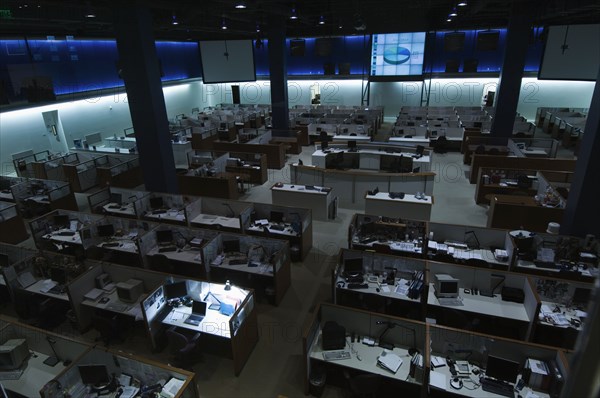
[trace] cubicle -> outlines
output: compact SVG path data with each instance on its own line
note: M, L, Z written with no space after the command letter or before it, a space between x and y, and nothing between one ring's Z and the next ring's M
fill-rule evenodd
M134 188L144 183L142 172L138 156L130 155L120 155L119 157L113 156L107 156L107 162L103 162L102 159L97 162L97 175L98 185L103 186L109 186L127 188Z
M11 188L12 186L20 183L26 181L26 179L21 177L0 176L0 200L8 202L15 202L14 197Z
M93 246L89 238L91 237L91 228L103 223L103 216L87 213L69 211L60 209L53 211L33 220L29 222L30 228L30 232L36 245L39 249L60 252L64 254L83 255L86 250Z
M352 249L363 250L372 250L379 253L388 254L392 254L401 256L422 258L426 252L426 241L427 223L423 221L411 220L374 215L368 215L355 213L349 225L348 234L348 247Z
M223 232L203 248L203 256L211 281L223 283L230 281L239 286L251 287L256 293L257 298L263 298L275 305L279 305L291 283L291 267L290 250L288 241L277 239L270 239Z
M0 200L0 242L15 244L26 240L29 236L25 226L25 224L20 214L17 209L17 205L15 203L5 202Z
M250 222L253 204L245 202L202 197L198 198L187 205L185 209L186 216L189 221L190 226L200 228L206 228L234 232L242 232L247 228Z
M67 394L72 397L81 397L100 392L109 396L119 390L121 395L134 396L144 390L144 395L152 394L157 396L179 398L194 398L199 397L195 380L195 374L186 370L175 368L134 355L111 349L100 349L94 347L74 360L70 366L53 379L46 383L40 394L45 397L57 397L61 394ZM110 382L99 390L94 386L85 384L81 374L88 366L93 366L93 371L109 376Z
M272 133L270 130L266 130L266 132L258 137L245 143L240 143L221 141L221 140L213 142L213 150L223 152L245 152L257 154L265 154L267 157L267 163L269 168L274 169L280 169L284 167L286 158L285 151L286 145L282 143L270 143L272 139Z
M23 324L7 318L0 319L5 325L0 331L0 346L11 340L18 343L22 338L25 342L18 346L28 349L28 355L24 358L20 367L6 371L7 377L3 377L0 383L9 397L17 396L22 397L58 397L59 385L51 381L68 371L70 367L90 349L89 345L75 340L60 334L50 332L47 330ZM54 395L48 394L51 387L57 393Z
M229 157L228 153L217 156L210 152L200 152L197 151L188 153L188 161L190 168L178 172L177 177L181 193L186 195L207 196L231 199L238 199L239 193L236 175L226 171Z
M513 169L494 167L481 167L479 171L475 193L475 202L478 204L489 204L494 195L506 195L533 196L537 194L538 186L537 175L536 170Z
M186 206L197 199L192 197L181 195L153 192L139 199L142 219L145 219L149 221L182 225L188 225L188 219L186 216Z
M32 162L34 177L39 179L43 179L63 181L67 181L63 165L73 164L77 164L81 161L77 153L69 153L62 156L49 156L48 158L41 160Z
M10 302L11 300L11 295L9 287L4 278L3 269L34 255L38 252L37 251L23 247L4 243L0 243L0 300L5 303Z
M560 158L537 158L519 157L478 154L474 153L472 157L469 179L471 184L475 184L477 180L479 169L483 167L489 167L538 170L561 171L575 172L575 168L576 160Z
M109 215L127 218L140 218L142 213L142 199L151 193L144 191L138 191L109 186L87 196L90 211L97 214Z
M104 164L108 162L108 156L94 157L86 156L86 154L76 154L71 154L77 157L79 161L75 163L75 162L64 163L62 166L64 172L65 180L70 183L74 191L79 193L84 192L97 185L98 183L97 164Z
M303 261L312 247L313 228L311 210L308 209L274 205L262 203L253 203L250 223L245 227L244 232L250 235L252 235L289 240L290 248L291 261Z
M317 393L311 389L311 380L319 378L319 382L330 384L345 383L337 386L343 387L355 377L365 373L378 380L371 380L369 392L377 396L419 396L426 380L423 370L428 357L426 337L426 323L325 303L320 303L305 323L302 335L302 354L305 394ZM336 323L345 330L335 341L339 350L344 350L349 354L349 358L344 360L327 360L330 342L324 344L323 329L327 326L333 328L331 321ZM394 370L389 370L377 363L389 363L381 357L388 355L393 359L400 358L399 367ZM413 361L419 363L420 370L413 370ZM346 370L348 377L341 376ZM381 342L387 349L377 345ZM357 336L356 340L350 336Z
M426 261L419 259L398 257L374 252L346 249L340 249L337 263L332 272L332 291L333 303L360 309L418 320L424 320L426 296L422 294L424 286L424 273L426 266Z
M194 300L206 302L212 304L207 308L205 318L197 325L191 325L184 322L191 312L191 308L184 306L175 306L170 298L165 297L165 284L152 291L142 303L142 313L153 349L161 349L165 344L165 332L167 328L173 327L177 330L187 331L193 333L200 333L202 340L201 349L207 352L229 358L233 361L234 375L239 375L258 341L257 313L254 292L234 285L227 285L191 279L172 278L166 283L185 282L186 296Z
M319 186L332 188L337 194L340 207L363 210L365 206L365 192L378 188L385 192L422 192L429 196L433 194L433 184L436 173L428 172L404 173L381 173L377 171L328 169L319 167L290 164L291 184Z
M24 218L30 218L37 217L56 209L63 209L77 211L78 207L74 194L69 183L61 181L31 179L11 186L12 194L19 210L21 214Z
M30 150L17 154L13 154L12 159L14 169L18 177L27 178L35 178L35 172L33 166L34 162L40 162L55 156L59 157L61 154L54 154L47 150L42 151L34 153Z
M148 233L140 237L137 242L143 258L144 266L149 269L172 274L207 279L208 267L203 249L208 244L214 240L217 235L216 231L204 229L197 229L179 226L159 225Z

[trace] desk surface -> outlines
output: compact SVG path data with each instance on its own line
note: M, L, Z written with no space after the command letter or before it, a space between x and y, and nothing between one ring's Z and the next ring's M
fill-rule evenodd
M501 265L504 267L508 267L509 263L508 259L504 261L498 260L490 249L486 248L474 249L464 249L446 245L444 243L428 240L428 249L438 251L440 247L444 247L443 251L452 256L456 261L464 261L470 259L474 259L483 260L490 263Z
M20 394L27 397L39 396L39 392L44 385L55 377L66 368L61 362L57 363L54 367L48 366L43 363L49 356L35 351L32 351L32 355L29 357L26 368L19 378L15 380L0 380L0 382L6 389Z
M47 195L34 195L22 199L25 201L28 200L34 201L41 204L48 204L50 203L49 196Z
M369 276L371 275L366 275L365 280L369 288L364 289L349 289L346 283L344 287L337 287L340 289L347 291L355 291L358 293L366 293L375 294L384 297L408 301L416 303L420 303L420 298L412 299L405 294L408 292L408 285L404 285L400 286L400 283L405 283L406 280L400 279L396 279L395 283L393 286L377 282L368 282ZM344 278L340 276L336 282L345 282ZM402 289L403 286L406 289ZM377 291L378 287L380 291Z
M241 272L267 276L272 278L273 274L273 268L272 264L268 263L261 262L256 266L249 266L249 260L248 260L242 264L229 264L229 261L234 258L239 258L239 256L227 257L223 258L221 255L211 262L210 266L213 268L219 268L225 270Z
M12 192L13 191L7 190L5 191L0 191L0 200L13 201L14 199Z
M240 229L241 227L240 221L239 217L228 217L210 214L199 214L191 220L191 224L212 225L219 225L223 227L236 229Z
M294 231L289 223L285 223L285 228L282 230L272 228L273 225L282 225L279 223L266 222L266 224L258 225L255 223L250 225L245 229L248 231L263 232L267 232L274 235L285 238L288 237L296 237L300 235Z
M342 152L352 154L367 154L385 156L407 157L411 157L416 154L413 152L388 152L384 150L372 149L357 148L357 150L353 152L349 152L347 148L331 148L327 149L330 152L324 152L319 149L315 151L312 155L314 157L324 157L328 155L337 153ZM430 163L430 156L424 155L418 158L413 158L413 163ZM384 143L381 148L391 149L395 148L386 148Z
M147 256L162 255L166 257L171 260L184 262L198 264L202 264L202 258L200 249L195 247L191 247L172 251L159 252L159 247L155 246L146 254Z
M397 251L409 253L414 253L423 254L423 248L418 245L418 241L395 241L387 240L383 241L375 240L371 242L360 242L365 238L355 235L352 239L352 244L361 245L373 248L374 244L380 244L389 245L393 251Z
M568 306L547 301L542 301L538 321L540 324L560 328L572 328L579 331L583 330L583 322L587 316L587 313L574 307ZM582 323L577 327L570 323L571 318ZM557 306L560 312L553 312Z
M505 301L502 301L500 294L496 294L494 298L478 295L473 295L465 293L463 288L459 289L463 304L462 306L446 306L440 304L435 294L434 284L430 283L427 303L429 305L490 316L510 319L522 322L530 322L530 319L523 304Z
M392 351L402 359L402 363L396 374L377 366L377 359L384 349L377 346L371 347L359 342L351 343L350 337L346 337L346 345L344 350L351 353L351 359L333 361L331 362L337 365L359 370L370 373L379 375L401 381L405 381L411 383L420 384L409 377L410 363L411 358L408 353L408 349L396 347ZM310 348L309 355L311 359L325 361L323 357L322 342L322 334L320 330L318 338L315 338ZM358 357L362 358L359 361Z
M95 300L83 299L82 304L91 307L109 311L119 314L129 315L135 317L136 320L142 320L141 307L140 302L145 299L147 295L143 294L133 303L127 303L120 300L115 288L110 292L105 292ZM108 302L101 303L98 301L103 298L108 298ZM125 306L122 310L117 309L114 305Z
M537 270L545 272L553 272L558 275L562 270L558 267L553 268L543 267L539 267L535 265L532 261L523 260L521 259L517 259L517 269ZM585 269L582 265L578 265L577 270L582 276L587 277L593 277L598 275L597 272L593 274L589 271L595 267L587 266Z
M167 220L181 222L185 222L186 217L184 209L176 209L168 209L165 213L155 214L151 211L148 211L144 216L151 219L162 220Z
M69 298L66 292L61 294L55 294L48 291L57 284L57 283L49 279L41 279L36 282L25 289L26 291L65 301L69 301Z
M334 135L333 137L333 141L370 141L371 137L369 135L363 134L365 135L358 135L354 136L350 135Z
M113 237L110 241L102 242L96 246L109 250L131 253L138 253L138 246L133 240L119 237ZM118 246L105 246L111 243L118 243Z
M282 184L281 186L273 185L271 188L272 191L289 192L299 192L305 194L309 194L326 196L331 192L331 188L318 186L314 186L315 189L307 189L305 185Z
M110 214L121 215L125 215L136 216L135 208L133 203L125 203L120 205L116 203L108 203L102 206L102 207L105 212Z
M375 195L366 194L365 197L366 200L377 200L393 202L402 203L422 204L431 205L433 204L433 196L427 196L423 199L417 199L414 194L405 194L402 199L398 198L393 198L389 197L389 192L379 192Z

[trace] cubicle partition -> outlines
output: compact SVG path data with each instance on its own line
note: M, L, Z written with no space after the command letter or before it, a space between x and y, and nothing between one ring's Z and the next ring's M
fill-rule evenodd
M274 144L270 144L271 136L271 132L267 131L266 133L252 141L243 144L234 142L214 141L213 146L213 150L224 152L245 152L259 154L266 154L268 167L274 169L280 169L284 167L286 158L285 153L285 145L281 143Z
M413 193L422 192L431 197L433 191L433 185L435 174L431 172L407 173L383 173L374 171L325 169L317 167L292 164L290 168L292 184L331 187L338 197L340 207L355 209L364 209L365 203L365 193L378 187L380 191Z
M46 150L35 153L34 154L31 150L20 153L12 155L13 166L16 173L18 177L27 178L35 178L34 163L43 161L55 155Z
M30 218L37 217L55 209L61 209L77 211L78 208L76 200L69 183L61 181L31 179L15 185L11 187L12 194L21 214L25 218Z
M226 169L229 157L228 153L217 156L209 152L196 152L188 154L190 169L180 171L177 176L181 193L186 195L207 196L231 199L237 199L239 195L236 176L227 172Z
M189 196L153 192L148 195L140 199L140 206L142 218L151 221L182 225L188 225L185 208L188 204L197 199Z
M98 158L91 157L84 154L72 154L77 156L79 161L76 163L65 163L62 165L65 177L65 181L68 181L71 185L74 191L79 193L84 192L97 185L98 181L97 168L97 162ZM104 158L99 163L106 163L108 156L105 155L100 158Z
M142 213L142 198L150 194L149 192L132 190L108 186L92 194L88 195L88 202L90 211L97 214L104 214L127 218L140 218Z
M251 236L222 232L212 242L203 248L203 256L207 265L209 266L210 280L222 283L229 281L239 286L251 287L260 298L265 298L273 304L279 305L291 283L291 264L289 242L284 240L261 238Z
M203 254L203 248L215 239L217 232L212 230L160 225L148 233L140 237L137 242L143 257L144 267L158 271L172 274L206 279L208 274L208 265Z
M420 364L421 371L411 371L413 361L420 362L416 355L423 355L423 363L427 363L428 353L425 330L426 323L325 303L321 303L307 321L302 334L305 394L311 393L311 378L321 374L322 382L334 378L326 375L333 376L342 369L350 371L350 379L361 373L380 376L380 385L373 383L372 388L379 387L373 393L377 396L390 396L404 393L410 396L419 396L426 379L422 371L424 365ZM324 346L324 328L328 325L333 329L331 322L337 323L345 332L340 337L342 341L339 349L348 351L351 357L343 361L326 361L328 346ZM384 361L382 357L391 352L402 359L396 371L391 371L377 364ZM376 344L380 342L385 343L386 347L394 349L387 351ZM354 342L350 335L358 336L358 341Z
M63 164L76 164L80 162L79 158L77 153L69 153L63 156L49 156L48 158L38 161L33 161L33 170L35 178L63 181L67 181L64 171Z
M248 359L258 340L257 313L255 303L254 292L234 286L189 279L172 278L165 283L172 283L184 281L186 285L187 297L198 301L204 301L211 304L199 325L192 325L183 323L192 310L188 307L173 305L165 295L165 284L152 291L142 303L142 312L153 348L158 350L165 345L165 330L170 327L200 334L203 342L200 348L211 353L231 358L233 362L234 375L238 376Z
M0 242L16 244L25 240L29 237L23 220L17 209L17 205L14 203L0 201Z
M312 242L313 232L311 209L298 208L260 203L253 203L253 209L251 215L251 222L244 226L244 232L248 234L272 238L285 239L289 241L292 261L300 261L305 258L312 247Z
M478 174L480 167L496 167L503 168L524 169L541 170L564 171L574 172L575 168L576 160L559 158L536 158L488 155L473 154L472 159L469 180L471 184L476 184Z
M16 263L21 261L36 254L37 251L23 247L4 243L0 243L0 300L5 303L10 302L11 300L11 292L7 283L4 277L3 270L5 267L9 267Z
M99 186L109 186L127 188L134 188L144 183L138 156L132 155L122 155L118 156L108 156L108 163L97 162L97 178Z
M250 225L253 208L253 204L245 202L202 197L198 198L187 205L185 209L186 216L189 221L190 226L194 227L214 229L235 232L242 232Z
M0 200L10 202L15 202L14 197L11 188L12 186L20 183L26 181L26 179L21 177L0 176Z
M429 261L427 265L428 273L427 314L428 318L434 318L438 324L511 338L524 341L528 340L540 303L534 287L526 276L511 272ZM435 282L439 274L448 275L458 282L458 288L455 294L456 302L445 302L442 293L436 290Z

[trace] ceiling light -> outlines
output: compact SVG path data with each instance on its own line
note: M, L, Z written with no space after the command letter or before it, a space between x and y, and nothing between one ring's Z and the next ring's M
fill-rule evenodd
M175 12L172 16L172 25L178 25L179 23L177 19Z
M91 6L89 1L85 3L87 4L86 9L85 15L84 13L85 18L95 18L96 16L96 15L92 7Z
M457 6L462 7L466 6L468 5L467 1L461 1L459 2L458 2Z
M449 17L456 17L458 15L457 12L456 8L453 8L453 9L449 15Z
M291 12L290 19L294 20L298 19L298 18L297 14L296 9L294 6L291 10Z
M449 17L449 19L448 17L446 21L448 22L452 22L452 18Z
M256 24L256 32L259 33L261 32L261 28L259 24Z
M228 29L225 18L223 18L222 21L221 28L222 30L226 30Z
M235 8L238 9L246 9L247 7L245 1L237 1L235 4Z
M321 15L319 19L319 20L318 24L320 25L324 25L325 23L325 19L323 15Z

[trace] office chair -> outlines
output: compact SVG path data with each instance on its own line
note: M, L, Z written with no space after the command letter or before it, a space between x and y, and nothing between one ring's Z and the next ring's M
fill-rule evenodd
M498 148L490 148L489 153L491 155L498 155L499 153L499 152Z
M448 144L447 139L445 136L439 136L435 142L434 148L434 152L442 154L447 152L447 148Z
M344 371L344 377L346 380L352 397L361 398L377 398L381 384L383 378L379 375L370 373L362 373L352 374L348 371Z
M322 143L323 142L329 141L329 139L328 135L326 131L321 131L319 135L319 139Z
M174 365L185 369L191 366L198 358L197 351L198 345L198 341L201 335L200 333L194 333L189 336L180 332L176 327L173 326L166 330L167 341L171 351L171 359Z
M485 147L484 145L480 145L478 146L477 146L474 152L476 154L485 154Z
M119 326L116 316L111 317L94 314L92 317L92 326L95 330L99 332L99 336L94 341L102 341L107 348L111 342L115 340L122 342L123 340Z
M373 243L372 247L377 253L390 254L392 253L391 247L387 244L375 243Z
M527 177L527 176L523 174L519 174L517 177L517 187L521 189L526 189L524 190L531 188L532 184L532 180Z

